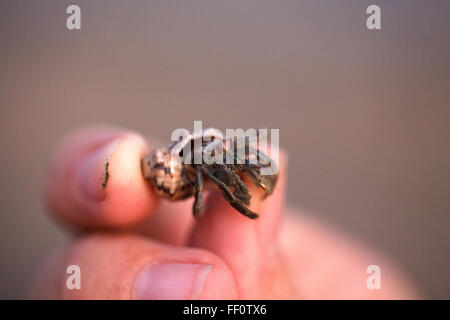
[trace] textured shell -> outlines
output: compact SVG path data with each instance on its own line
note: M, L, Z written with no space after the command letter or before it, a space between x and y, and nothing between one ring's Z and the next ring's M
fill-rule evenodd
M177 200L187 198L193 194L193 183L186 174L184 167L179 157L174 157L168 149L157 149L144 158L142 163L143 169L144 177L152 180L158 194L172 200Z

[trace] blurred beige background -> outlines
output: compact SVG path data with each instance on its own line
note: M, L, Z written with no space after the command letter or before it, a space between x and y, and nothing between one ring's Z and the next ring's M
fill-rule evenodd
M69 130L88 124L100 122L121 125L168 141L170 132L179 127L193 128L193 120L200 120L219 129L260 127L279 128L281 144L290 154L289 202L316 213L319 217L388 254L410 274L427 298L450 298L449 212L450 29L450 1L438 1L214 1L10 1L0 1L0 105L1 109L0 166L0 298L24 298L31 277L41 258L69 239L47 216L40 195L53 145ZM367 5L379 4L382 11L382 31L368 31L365 25ZM80 5L82 12L82 31L66 30L66 7L74 3Z

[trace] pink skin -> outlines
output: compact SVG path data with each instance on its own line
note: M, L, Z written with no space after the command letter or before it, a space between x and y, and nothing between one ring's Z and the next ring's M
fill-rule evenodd
M418 298L416 291L400 272L383 258L373 253L362 245L322 225L306 214L292 208L284 208L285 185L287 169L285 156L281 154L280 179L273 195L262 201L260 191L248 183L252 196L252 209L261 214L259 219L251 220L239 214L215 190L207 196L205 216L196 221L192 218L191 209L193 199L172 203L159 199L148 182L142 177L139 160L150 148L139 134L121 129L106 127L94 127L79 130L68 136L57 150L51 168L45 195L49 209L55 218L75 234L72 244L61 249L45 261L33 284L31 294L34 298L79 299L345 299L379 299ZM382 272L382 286L380 290L368 290L366 286L366 267L372 264L380 265ZM81 267L82 290L67 290L66 285L66 267L74 264ZM104 189L106 161L108 165L109 178Z

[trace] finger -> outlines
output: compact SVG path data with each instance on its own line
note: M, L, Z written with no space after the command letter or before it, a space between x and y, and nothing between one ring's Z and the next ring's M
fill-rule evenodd
M186 245L192 228L195 222L192 212L193 198L172 202L165 199L160 199L158 203L157 207L152 215L143 221L132 227L126 230L144 235L145 235L159 241L169 244L180 246Z
M286 170L285 156L281 156L280 163L279 179L273 194L262 201L262 192L250 182L246 182L252 195L250 208L261 215L255 220L249 219L239 213L228 204L218 192L212 194L208 200L208 208L204 215L194 227L190 242L193 246L204 248L223 258L232 271L235 277L240 297L244 299L263 298L267 299L276 298L291 298L291 293L287 279L277 254L276 241L278 225L284 201Z
M84 238L67 250L63 259L57 260L53 259L37 277L32 294L34 298L83 299L236 299L235 283L231 272L223 261L216 256L204 250L189 248L182 248L166 245L135 235L116 235L98 234ZM79 266L80 289L76 289L77 281L73 274L67 275L66 270L68 266ZM53 276L47 276L50 271Z
M374 252L363 245L341 234L332 228L323 226L313 217L292 208L289 208L281 226L280 247L282 258L291 282L298 297L305 299L415 299L419 297L416 290L402 272L382 255ZM371 274L367 274L367 268L372 265L377 265L380 269L380 288L376 290L368 290L367 281Z
M151 213L157 202L157 198L150 184L146 182L141 173L140 159L148 152L148 148L143 138L136 133L121 129L105 127L94 127L79 130L68 136L56 151L50 170L46 191L46 198L50 209L57 219L69 225L84 228L107 227L114 227L132 224L142 220Z

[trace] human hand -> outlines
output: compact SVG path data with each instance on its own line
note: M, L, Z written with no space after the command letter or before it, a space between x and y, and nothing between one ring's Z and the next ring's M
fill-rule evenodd
M283 206L287 173L286 158L282 156L280 162L280 176L274 194L261 201L261 191L248 182L252 198L251 209L261 215L254 221L241 215L224 200L219 192L211 192L206 199L206 212L199 220L193 220L191 210L193 199L170 203L157 197L150 183L143 178L139 160L150 151L145 141L138 133L108 127L94 127L79 130L68 136L57 150L50 171L46 193L46 200L50 211L59 222L74 233L73 242L56 253L44 263L32 288L32 297L62 299L312 299L376 299L416 298L415 291L399 272L382 258L371 253L361 245L320 224L309 216ZM380 290L368 290L366 284L366 267L372 264L380 265L382 272L382 286ZM69 290L66 286L66 267L77 264L81 270L81 290Z

